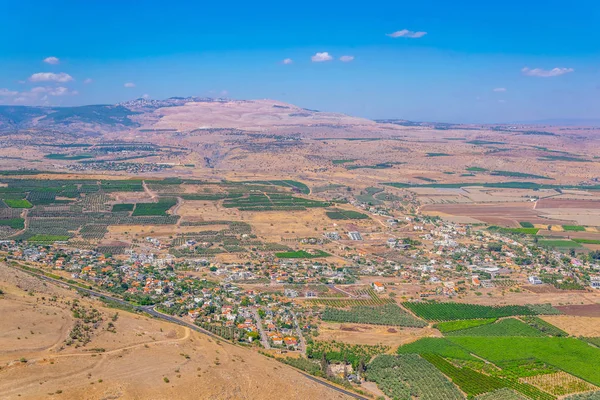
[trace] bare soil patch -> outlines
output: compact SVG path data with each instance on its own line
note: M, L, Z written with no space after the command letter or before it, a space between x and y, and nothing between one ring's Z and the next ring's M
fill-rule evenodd
M585 304L581 305L577 305L559 306L555 307L560 310L563 314L570 315L586 317L600 317L600 304Z
M323 322L320 327L319 332L319 340L328 341L332 340L352 344L365 344L372 345L381 344L390 346L394 349L401 345L413 342L423 337L438 337L442 335L436 330L432 328L391 328L388 326L368 325L364 324L336 323Z
M547 209L552 208L567 208L590 209L600 209L600 200L574 199L542 199L537 202L537 208Z

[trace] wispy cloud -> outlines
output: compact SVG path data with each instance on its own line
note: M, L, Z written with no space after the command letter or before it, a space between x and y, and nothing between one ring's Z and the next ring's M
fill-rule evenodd
M312 62L323 62L330 61L334 58L327 52L317 52L316 54L311 57Z
M412 31L405 29L388 34L386 35L393 38L405 37L406 38L420 38L426 35L427 33L428 32L420 31Z
M78 91L68 89L67 87L61 86L36 86L27 91L20 92L7 89L0 89L0 97L4 97L9 101L14 104L41 105L49 105L49 98L51 97L74 96L79 94Z
M293 60L291 58L287 58L282 61L282 64L287 65L293 64Z
M93 82L94 81L90 78L86 78L83 82L85 84L89 84Z
M39 72L41 73L36 73L30 76L29 81L34 82L53 82L64 83L68 82L73 81L73 77L68 74L63 72L59 73L43 72Z
M574 68L554 68L550 70L546 70L539 68L531 69L525 66L521 71L525 76L541 77L545 78L550 77L554 77L562 75L569 73L574 72Z
M60 62L59 58L52 56L44 59L43 62L48 63L46 64L56 65L60 63Z
M128 82L124 84L124 87L127 88L133 88L137 85L134 84L136 83Z
M339 57L339 59L340 61L345 62L350 62L354 60L355 58L354 56L346 55Z
M499 88L494 88L493 91L496 92L506 92L507 90L508 89L501 87L497 87Z
M0 88L0 96L7 97L11 97L16 95L19 93L16 91L12 91L8 89L4 88Z

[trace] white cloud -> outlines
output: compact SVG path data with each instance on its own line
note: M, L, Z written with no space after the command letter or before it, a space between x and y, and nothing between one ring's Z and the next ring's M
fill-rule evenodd
M136 85L135 84L131 82L128 82L124 84L124 87L127 88L134 88Z
M411 31L406 29L402 29L404 30L397 31L390 34L386 35L393 38L403 37L408 38L420 38L426 35L427 33L428 32L420 31Z
M525 67L521 70L524 75L528 76L541 77L547 78L548 77L553 77L563 75L569 73L574 72L574 68L554 68L550 70L546 70L539 68L532 69Z
M50 82L48 81L63 83L72 81L74 79L68 74L63 72L59 73L43 72L39 72L41 73L36 73L30 76L29 81L34 82Z
M345 62L349 62L353 61L355 57L354 56L344 55L339 58L340 61Z
M289 65L293 63L293 60L291 58L287 58L282 61L282 64L287 65Z
M330 61L334 58L327 52L318 52L310 58L314 62L323 62Z
M83 82L85 84L89 84L93 82L94 81L90 78L86 78Z
M11 97L16 95L19 93L16 91L12 91L8 89L4 88L0 88L0 96Z
M44 59L43 62L48 63L46 64L56 65L60 63L60 62L59 58L52 56Z
M494 88L493 91L496 92L506 92L507 90L506 88L500 87L498 88Z

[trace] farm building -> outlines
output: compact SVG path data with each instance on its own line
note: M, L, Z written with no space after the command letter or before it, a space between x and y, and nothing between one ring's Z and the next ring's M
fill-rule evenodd
M380 282L373 282L372 285L373 289L377 292L384 292L385 290L385 286Z
M534 276L530 276L528 279L529 283L535 285L539 285L543 283L539 278L540 277Z
M363 239L361 235L358 231L352 231L348 233L348 235L350 239L355 241L359 241L363 240Z

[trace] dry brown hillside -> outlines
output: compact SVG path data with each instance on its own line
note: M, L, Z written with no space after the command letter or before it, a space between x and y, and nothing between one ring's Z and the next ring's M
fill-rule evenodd
M83 298L72 291L53 286L2 264L0 268L0 311L2 322L0 329L0 398L5 399L35 399L39 398L86 399L282 399L341 399L345 396L309 380L291 368L246 349L220 342L186 328L119 310L103 307L101 303ZM95 310L99 311L102 321L90 325L91 339L85 346L77 347L77 340L70 346L65 342L80 319L74 318L73 307L78 301L76 307L89 315Z

